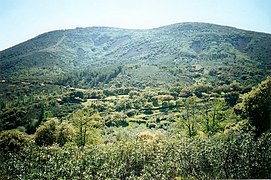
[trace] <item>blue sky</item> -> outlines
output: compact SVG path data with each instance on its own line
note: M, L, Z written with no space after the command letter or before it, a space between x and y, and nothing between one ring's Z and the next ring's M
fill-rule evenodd
M67 29L79 27L100 26L107 26L135 29L142 29L158 27L170 24L184 22L205 22L231 26L243 29L271 33L271 0L0 0L0 51L27 40L47 31L62 29Z

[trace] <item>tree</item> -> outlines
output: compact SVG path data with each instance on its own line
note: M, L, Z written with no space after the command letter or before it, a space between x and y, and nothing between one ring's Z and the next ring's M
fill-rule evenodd
M5 131L2 131L0 134L0 150L5 151L18 151L24 147L22 146L25 146L27 142L27 138L23 133L18 131L19 130L9 130Z
M270 129L271 127L271 77L269 77L264 81L256 88L252 90L248 93L244 95L243 101L235 106L235 111L245 117L247 117L256 128L256 135L259 135L264 132Z
M193 96L189 98L186 98L184 101L184 105L185 109L184 111L181 115L181 121L187 129L188 131L188 136L191 137L195 136L197 132L196 131L195 127L196 119L196 98L197 97Z
M224 98L228 105L233 106L236 104L239 98L239 93L235 91L233 92L232 92L225 94Z
M63 145L68 142L72 142L74 138L75 134L75 132L74 127L70 124L66 122L62 122L60 125L58 133L57 142L60 146L64 146Z
M152 100L153 106L157 107L158 105L159 107L159 100L158 96L154 96L153 98L152 96Z
M76 129L76 142L78 146L83 147L87 144L92 144L92 143L100 141L99 136L100 135L98 129L101 126L103 126L103 121L100 121L100 118L99 113L96 112L92 109L88 108L84 108L76 111L71 115L70 119Z
M219 121L221 121L224 116L222 111L225 104L223 100L219 99L210 100L210 101L204 105L204 109L203 116L205 121L204 122L205 129L206 133L214 134L215 133L219 130Z
M45 118L45 105L43 103L41 104L40 113L38 119L39 124L38 125L45 120L46 116Z
M87 130L87 126L88 122L92 119L89 118L90 114L88 112L81 110L77 110L79 111L76 111L73 115L74 124L79 128L78 136L77 137L77 143L78 145L83 147L84 145L85 147L86 142Z
M55 118L52 119L47 121L38 128L35 134L35 142L40 146L49 146L56 142L57 136L57 126L58 120Z
M2 100L0 102L0 110L7 108L6 107L6 101Z
M126 122L127 115L122 112L116 112L112 113L107 117L105 121L105 125L108 127L125 127L129 125L127 121Z

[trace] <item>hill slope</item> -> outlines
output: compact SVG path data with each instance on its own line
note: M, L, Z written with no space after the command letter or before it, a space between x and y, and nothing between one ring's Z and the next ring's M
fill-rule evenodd
M183 23L147 30L129 30L113 28L82 28L49 32L6 50L0 53L0 174L3 179L56 179L109 179L235 179L264 178L271 179L271 136L270 132L271 76L247 94L253 85L260 82L266 76L271 74L271 35L240 30L234 28L202 23Z
M271 64L271 34L266 34L241 30L229 27L202 23L181 23L153 29L145 30L132 30L102 27L79 28L68 30L62 30L45 33L25 42L8 49L0 52L0 76L2 79L47 80L62 84L80 87L106 86L138 86L142 87L149 86L165 85L177 82L187 84L202 83L214 85L219 84L229 83L233 81L237 81L243 84L255 84L261 81L266 75L270 74Z

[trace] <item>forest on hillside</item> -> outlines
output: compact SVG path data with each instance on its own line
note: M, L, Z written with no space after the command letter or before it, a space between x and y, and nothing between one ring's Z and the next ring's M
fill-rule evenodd
M100 27L80 28L48 32L13 47L0 52L0 179L265 179L271 179L271 48L271 35L228 27L203 23L181 23L148 30L134 30Z
M176 178L185 179L212 178L231 179L254 178L271 178L271 164L270 128L271 96L271 79L269 77L249 92L244 94L240 94L242 87L237 83L217 88L213 87L197 86L187 89L178 84L174 85L169 90L148 88L142 90L134 88L113 88L101 90L68 88L56 85L50 85L30 84L21 84L20 91L16 90L18 99L11 101L13 93L9 93L6 97L11 100L1 101L1 123L0 146L1 156L0 175L5 179L75 179L100 179L109 178L132 179L149 179L153 178L172 179ZM14 86L9 84L5 82L5 86Z

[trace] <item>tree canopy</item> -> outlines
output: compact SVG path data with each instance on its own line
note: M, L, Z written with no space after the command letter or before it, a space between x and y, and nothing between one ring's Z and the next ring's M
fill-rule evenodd
M271 77L269 77L261 83L258 87L252 90L248 93L244 95L242 103L238 104L236 107L237 112L241 113L244 117L247 117L256 128L256 131L257 135L258 135L270 129L271 127Z

